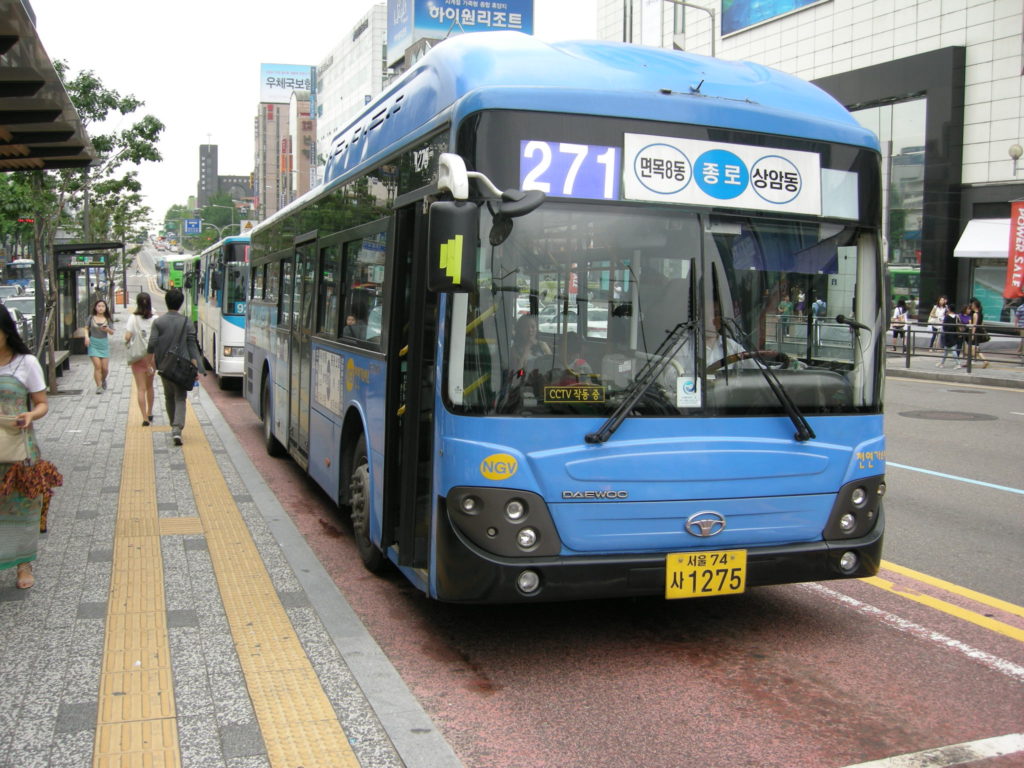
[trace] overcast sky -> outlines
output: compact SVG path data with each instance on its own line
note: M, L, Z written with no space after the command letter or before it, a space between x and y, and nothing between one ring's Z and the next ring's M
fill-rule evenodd
M172 204L185 204L198 187L198 145L210 142L219 146L219 174L244 176L254 169L253 121L258 104L260 63L317 64L373 5L373 0L246 0L180 0L152 5L138 0L30 0L42 44L51 58L66 60L73 75L91 69L107 87L147 102L142 109L122 121L123 129L144 113L152 113L166 125L159 146L164 162L142 166L140 176L153 220L158 222ZM593 38L596 24L596 0L535 0L535 34L546 40Z

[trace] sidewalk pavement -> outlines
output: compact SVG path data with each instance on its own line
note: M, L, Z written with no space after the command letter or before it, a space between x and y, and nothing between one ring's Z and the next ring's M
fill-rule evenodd
M108 391L96 395L89 358L75 355L37 429L44 457L54 462L65 478L50 504L49 531L41 536L34 588L17 590L13 569L0 572L0 763L0 768L168 765L235 768L276 768L292 733L306 734L307 721L283 736L267 732L266 702L294 719L305 719L314 693L325 700L331 727L339 723L358 764L375 768L460 766L458 759L316 559L211 402L200 395L185 433L185 450L172 445L158 381L154 428L128 423L133 381L120 343L113 343ZM154 615L165 647L164 683L142 701L141 709L155 708L174 691L170 716L156 722L173 743L166 754L144 756L149 730L132 746L105 744L107 710L132 696L125 682L106 690L115 649L110 640L118 579L124 544L123 485L133 481L127 465L143 454L155 504L145 505L154 517L157 593L163 594ZM212 457L229 505L251 537L252 566L267 574L272 587L265 589L294 637L302 664L313 668L306 685L283 693L273 672L260 700L227 594L223 570L218 565L203 492L193 495L194 457L189 448ZM318 759L304 765L354 766L353 758L312 748ZM270 664L267 648L255 654L257 666ZM137 723L117 723L125 735ZM126 593L147 586L129 581ZM121 646L120 657L136 653Z

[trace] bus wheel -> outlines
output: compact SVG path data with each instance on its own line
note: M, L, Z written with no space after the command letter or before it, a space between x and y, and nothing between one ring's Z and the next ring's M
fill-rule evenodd
M366 569L373 573L381 572L385 564L385 558L378 548L372 543L369 533L370 481L365 437L360 437L353 456L352 469L349 485L349 496L354 540L360 557Z
M263 425L264 443L267 454L273 457L282 457L285 453L284 448L273 434L272 429L270 392L270 385L269 380L264 382L261 398L262 403Z

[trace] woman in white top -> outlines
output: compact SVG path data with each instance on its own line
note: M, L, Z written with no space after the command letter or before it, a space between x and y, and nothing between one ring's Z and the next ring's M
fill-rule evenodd
M6 307L0 304L0 414L11 424L5 428L24 432L29 462L0 463L0 476L4 490L0 495L0 524L4 533L0 538L0 569L16 568L16 586L24 590L34 585L33 562L36 558L43 506L49 495L52 484L45 472L48 463L39 461L39 451L32 426L33 422L44 417L48 411L48 400L42 367L21 338Z
M153 419L155 367L154 356L147 353L133 361L129 360L136 386L139 407L143 418L142 426L148 426ZM136 334L140 336L143 342L140 349L145 350L148 345L152 326L155 316L152 311L151 297L145 292L139 292L136 297L136 311L129 317L124 338L127 344Z
M931 310L929 314L928 321L932 331L932 335L929 345L929 349L933 348L936 338L942 331L943 322L947 312L947 300L946 296L940 296Z

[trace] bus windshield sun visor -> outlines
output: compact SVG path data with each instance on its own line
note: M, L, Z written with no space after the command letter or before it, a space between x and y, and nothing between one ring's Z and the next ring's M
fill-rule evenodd
M607 441L615 432L635 405L650 389L652 384L657 381L662 372L674 358L681 346L688 336L692 336L696 328L696 322L679 323L670 331L638 374L632 384L623 394L623 398L618 406L598 430L585 436L586 443L602 443Z

